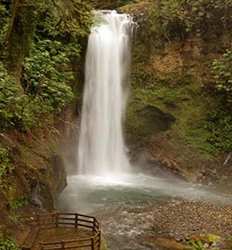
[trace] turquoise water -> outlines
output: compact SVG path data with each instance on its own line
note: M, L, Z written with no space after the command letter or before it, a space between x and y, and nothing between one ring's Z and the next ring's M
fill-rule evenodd
M180 200L199 201L209 202L219 204L232 204L232 196L210 190L208 187L190 184L175 178L163 178L147 176L142 174L136 175L127 175L115 177L109 176L70 176L68 179L68 185L59 198L57 203L57 207L62 210L94 215L98 217L102 223L103 231L111 250L142 250L153 249L151 246L145 245L142 239L143 235L148 235L152 227L152 206L158 203L166 203Z

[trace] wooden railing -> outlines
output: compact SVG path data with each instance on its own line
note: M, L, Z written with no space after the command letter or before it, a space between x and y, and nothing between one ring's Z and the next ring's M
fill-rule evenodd
M66 250L71 249L69 250L79 249L100 250L101 242L101 236L100 225L96 218L94 217L81 214L71 213L52 213L48 214L37 214L36 216L30 217L25 218L25 221L35 228L39 228L39 230L47 229L52 228L72 228L78 230L84 229L91 232L91 236L84 238L79 238L77 230L77 239L46 242L39 242L40 248L42 250ZM27 250L31 249L32 247L28 247L29 243L25 243L22 249ZM31 238L29 235L29 239Z
M98 233L94 236L89 238L85 238L73 240L66 240L50 242L40 242L40 249L43 250L56 250L75 249L87 249L96 250L100 249L100 244L101 240L100 233Z

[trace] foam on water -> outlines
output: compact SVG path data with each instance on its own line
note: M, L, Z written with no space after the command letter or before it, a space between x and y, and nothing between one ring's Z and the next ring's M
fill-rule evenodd
M112 176L103 176L83 175L69 176L68 181L69 185L61 195L59 204L64 207L74 211L76 210L83 212L89 211L91 213L95 211L101 206L109 207L113 204L119 204L127 202L134 203L161 200L166 200L179 198L191 201L203 201L221 204L232 204L232 196L213 191L204 186L191 184L179 179L171 178L167 178L153 177L142 174L136 174L132 175Z

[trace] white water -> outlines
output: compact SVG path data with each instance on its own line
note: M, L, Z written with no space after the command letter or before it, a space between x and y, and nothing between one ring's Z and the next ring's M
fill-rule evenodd
M135 174L124 175L117 177L106 178L102 176L81 175L68 177L68 182L69 184L60 197L58 202L58 206L61 210L68 211L78 211L82 213L87 213L94 214L101 211L103 208L110 210L112 206L120 206L126 203L135 205L139 203L145 206L147 202L156 203L162 201L170 202L173 199L183 199L189 201L201 201L218 204L232 204L232 195L222 193L205 186L188 183L175 177L159 177L149 176L139 173L135 175Z
M80 134L78 150L78 169L79 174L105 175L118 175L129 171L130 164L126 152L126 148L123 137L122 126L122 122L125 109L127 96L126 89L126 84L130 60L130 39L133 22L129 15L119 14L115 11L96 12L96 18L101 21L96 26L92 28L89 38L86 61L85 80L85 85Z

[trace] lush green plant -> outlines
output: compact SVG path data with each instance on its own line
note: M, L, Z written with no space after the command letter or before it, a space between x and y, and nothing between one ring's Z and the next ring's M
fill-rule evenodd
M231 108L232 100L232 51L228 49L221 59L216 59L212 64L212 72L214 76L215 82L215 86L217 94L219 94L222 98L222 102L229 108Z
M39 20L37 24L36 33L41 38L53 39L61 41L65 45L72 44L72 47L79 46L82 39L86 37L89 33L90 28L92 24L92 18L91 7L88 1L74 0L64 0L60 1L44 0L39 0L37 9L38 11Z
M2 49L4 42L8 27L8 23L9 19L7 11L5 7L1 2L0 5L0 28L1 26L0 33L0 49Z
M205 250L204 243L200 240L191 240L190 239L189 244L192 250Z
M11 209L14 210L16 210L25 206L28 204L28 198L26 197L20 197L11 201L10 202L9 204Z
M16 245L15 241L11 240L13 239L8 239L0 238L0 250L19 250L18 246Z
M4 177L13 170L13 166L11 161L10 158L9 152L6 148L0 147L0 185L2 182Z
M27 3L33 11L36 21L34 36L30 53L24 61L24 70L21 84L23 85L24 90L23 92L20 83L16 83L14 79L7 72L0 60L0 129L16 128L24 131L38 125L41 115L49 113L54 111L57 112L61 111L63 107L71 101L73 97L73 93L70 84L74 82L74 73L72 67L73 62L77 60L80 56L81 50L81 41L89 32L92 21L91 7L88 3L78 0L53 1L37 0L39 1L28 0ZM0 24L2 28L0 32L0 47L4 40L9 22L9 14L4 4L0 3ZM25 26L26 30L31 28ZM29 26L28 21L25 25Z
M214 112L209 114L208 120L206 124L206 128L210 131L210 136L208 139L209 143L213 145L214 147L220 151L222 151L231 152L232 148L232 139L231 141L232 135L232 117L230 112L228 111L224 111L223 109L219 109Z
M73 75L71 69L66 69L67 65L70 61L68 55L67 48L63 48L62 43L58 41L42 40L35 43L32 49L31 56L26 58L24 66L24 80L23 82L26 93L35 97L39 97L46 105L48 109L52 111L54 110L59 111L63 108L65 104L69 103L73 99L73 94L71 88L68 84L73 79Z
M19 222L20 217L18 211L18 209L25 207L28 203L28 198L26 197L20 197L9 201L10 214L9 217L12 222L16 224Z
M156 4L150 10L148 21L149 21L150 30L153 36L157 39L157 38L161 38L163 40L168 40L177 37L184 36L185 32L185 25L183 9L183 1L179 0L174 0L170 1L166 0L163 0L158 3L154 3Z
M0 61L0 129L8 129L14 127L23 130L30 128L38 122L38 117L41 113L45 112L46 107L39 97L35 97L29 96L23 93L22 92L20 86L16 83L12 77L10 77L6 70Z
M231 19L230 14L232 10L232 0L158 0L153 2L153 6L149 11L148 15L146 32L149 31L151 36L154 41L158 42L159 40L164 41L168 41L174 39L180 39L185 37L190 33L197 33L201 36L206 38L209 33L213 35L220 35L223 31L230 27L231 23Z
M208 139L209 143L219 151L223 151L230 152L232 149L232 117L231 113L232 95L232 51L227 50L225 54L219 59L214 60L212 64L212 72L214 79L213 90L214 88L214 97L217 104L214 111L209 113L207 121L206 126L205 126L210 133L210 137Z

